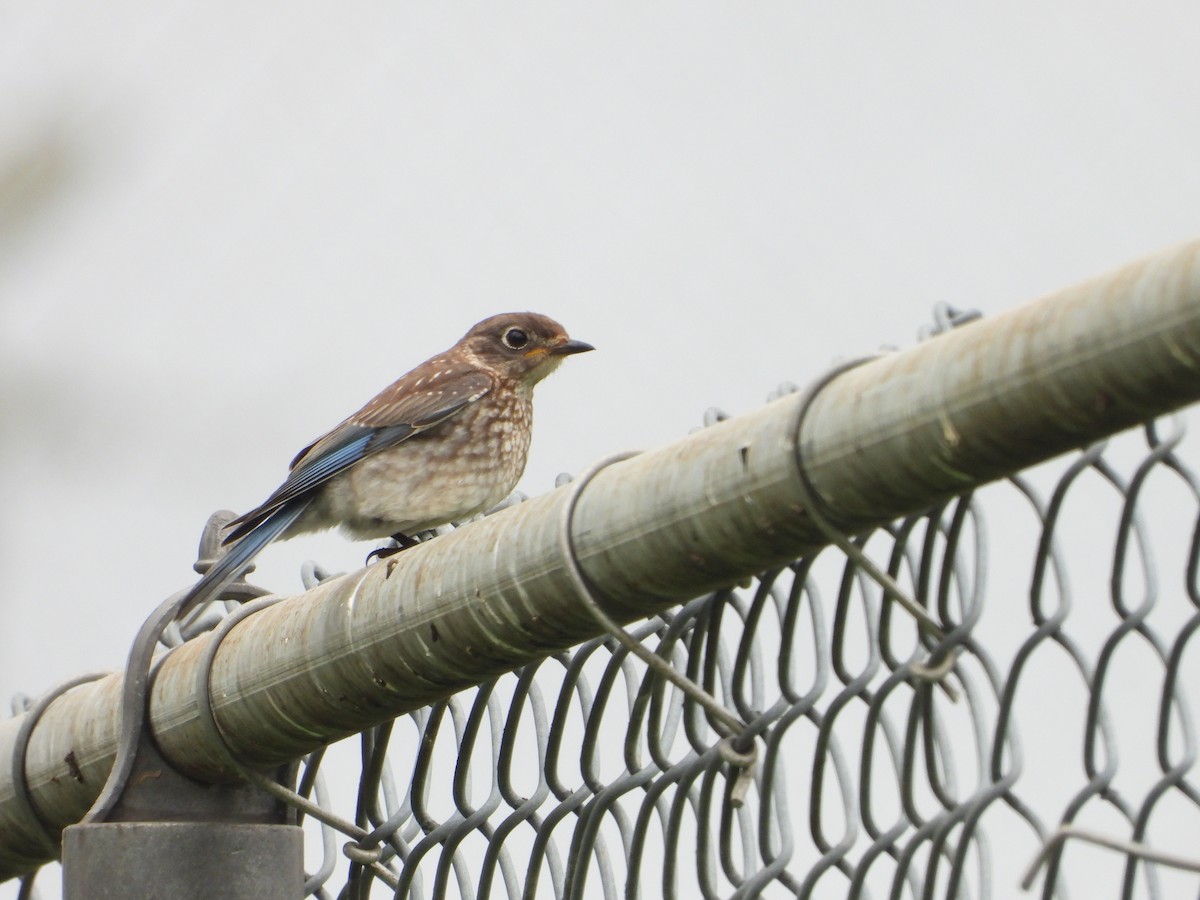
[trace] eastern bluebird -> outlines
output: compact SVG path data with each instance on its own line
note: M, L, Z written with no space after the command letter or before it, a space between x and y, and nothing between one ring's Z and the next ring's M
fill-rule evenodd
M408 535L479 514L509 495L523 471L531 438L532 388L559 366L565 356L594 349L590 344L570 339L561 324L535 313L507 313L483 320L447 351L424 362L389 386L353 415L300 452L291 463L288 478L264 503L233 521L223 543L232 545L191 590L183 608L191 609L213 598L272 540L339 526L356 540L393 536L402 547L415 543Z

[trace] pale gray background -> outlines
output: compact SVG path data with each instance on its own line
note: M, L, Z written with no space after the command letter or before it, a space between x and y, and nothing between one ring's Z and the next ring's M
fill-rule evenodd
M909 342L936 300L997 311L1196 234L1200 192L1196 43L1200 9L1195 3L819 4L496 4L454 9L432 4L10 3L0 2L0 484L2 495L0 693L37 692L81 670L119 667L134 629L161 598L189 582L199 529L213 508L248 509L277 485L293 452L491 312L527 308L551 314L599 350L570 362L540 389L534 449L522 487L532 494L611 451L659 445L695 427L707 405L746 411L782 379L804 382L838 357ZM297 590L304 558L352 569L370 548L329 534L268 549L256 580L282 592Z

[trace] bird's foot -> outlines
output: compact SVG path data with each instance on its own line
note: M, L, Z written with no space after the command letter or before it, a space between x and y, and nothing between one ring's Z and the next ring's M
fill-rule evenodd
M391 536L396 546L386 546L374 549L367 556L364 565L370 565L373 560L381 560L394 556L404 550L421 543L416 539L402 533L398 533Z

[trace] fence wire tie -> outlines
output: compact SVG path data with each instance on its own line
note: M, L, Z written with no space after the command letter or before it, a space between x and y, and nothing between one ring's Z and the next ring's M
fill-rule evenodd
M958 658L958 650L953 650L945 655L941 662L934 664L915 662L908 663L907 670L912 676L920 680L936 684L941 688L951 702L957 703L960 698L960 693L946 678L953 670Z
M29 741L34 730L45 712L53 702L75 687L107 677L108 672L82 674L70 679L53 688L41 696L33 703L13 711L17 714L25 713L25 718L22 722L15 738L11 756L12 764L11 776L14 797L23 814L36 825L48 848L52 849L55 856L59 856L61 844L61 833L42 816L33 801L27 778L26 765Z
M703 688L673 668L667 660L650 650L633 637L601 608L578 560L573 535L573 518L577 503L584 490L594 477L609 466L636 456L640 451L617 453L595 463L571 483L563 509L559 531L559 545L569 575L583 604L605 631L641 660L656 674L672 683L691 699L699 704L722 726L715 729L724 736L718 752L738 773L730 791L730 802L735 806L741 806L749 790L757 757L757 747L752 737L747 737L748 725ZM746 749L740 749L740 744L747 744Z
M819 496L809 477L803 457L801 433L805 419L815 399L825 387L840 375L865 363L881 358L884 354L873 354L837 364L808 385L804 394L793 431L794 456L798 467L800 492L805 512L827 540L836 546L859 568L880 586L885 595L897 603L914 618L919 629L940 643L946 640L945 632L929 612L906 593L896 580L874 562L839 529L833 523L820 508ZM938 683L952 701L957 702L958 692L946 680L957 660L958 650L952 650L939 662L912 662L906 667L913 677Z
M272 596L245 603L223 619L214 631L199 661L196 689L198 720L224 758L225 764L241 778L288 805L354 839L343 846L343 854L353 862L372 870L373 874L394 889L398 884L397 875L380 862L383 850L379 844L380 836L334 814L314 802L265 775L248 768L238 760L229 746L216 720L212 702L211 679L213 665L221 643L237 624L249 616L282 601L282 597Z
M1073 838L1150 862L1157 863L1182 870L1200 873L1200 860L1160 851L1145 844L1116 838L1072 825L1062 825L1045 842L1030 865L1021 883L1022 889L1028 891L1040 870L1068 839Z
M380 861L382 857L383 850L381 845L365 846L361 841L349 841L344 844L342 849L344 856L352 862L369 868Z
M143 623L133 643L127 660L121 693L119 738L113 765L98 798L81 820L79 824L95 824L106 820L124 793L134 766L148 717L147 709L150 674L157 661L154 655L155 647L173 625L180 626L196 619L207 605L193 609L185 608L192 588L185 588L163 601ZM236 514L223 509L210 516L203 530L194 570L203 575L221 555L220 532ZM244 598L264 594L264 590L244 582L245 575L252 570L252 566L242 572L215 600ZM183 638L182 630L177 629L177 637Z
M738 773L732 785L729 796L730 803L737 809L743 805L753 780L753 775L758 753L756 744L752 743L747 751L739 751L735 745L736 735L723 739L718 746L719 755Z

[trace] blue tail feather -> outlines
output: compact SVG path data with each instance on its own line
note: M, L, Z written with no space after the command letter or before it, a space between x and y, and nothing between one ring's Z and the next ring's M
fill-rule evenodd
M215 562L190 591L178 615L184 615L191 610L215 599L228 584L240 575L253 558L268 544L280 536L302 514L309 504L311 498L303 497L283 505L252 529Z

